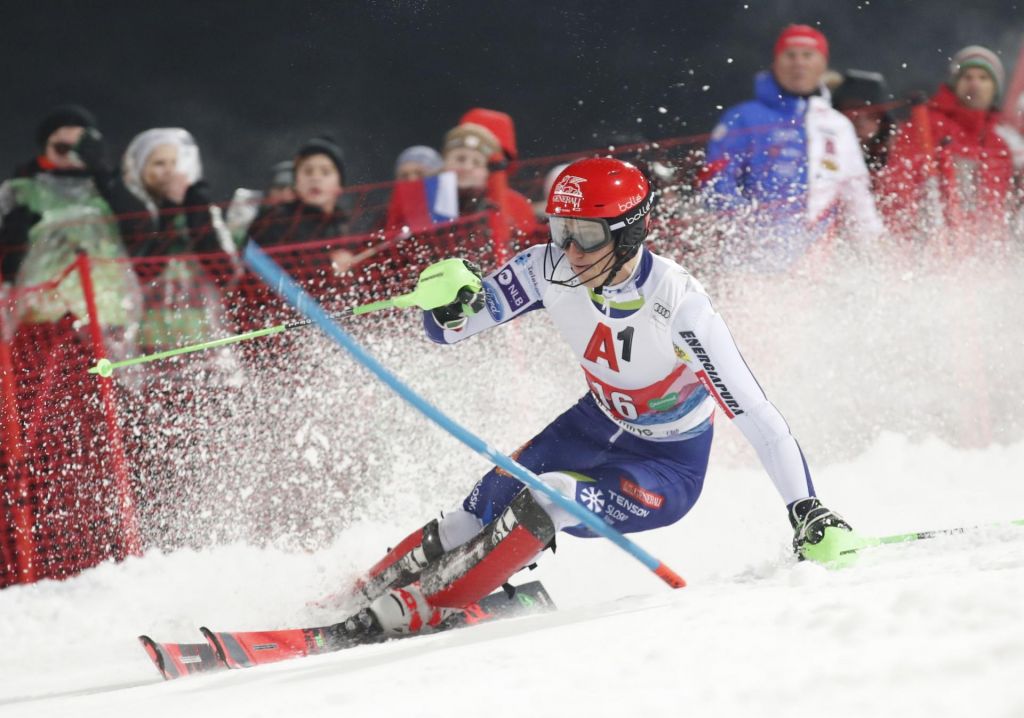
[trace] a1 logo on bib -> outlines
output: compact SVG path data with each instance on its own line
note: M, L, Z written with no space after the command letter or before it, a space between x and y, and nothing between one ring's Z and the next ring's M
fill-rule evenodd
M598 322L585 350L583 355L584 359L597 365L602 360L612 371L619 372L620 370L611 328L602 322ZM632 341L634 330L633 326L628 326L615 335L622 343L622 359L628 363L631 359Z

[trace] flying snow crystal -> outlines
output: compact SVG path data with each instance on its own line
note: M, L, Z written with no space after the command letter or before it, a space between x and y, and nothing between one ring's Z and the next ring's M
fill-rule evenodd
M707 91L710 89L710 85L703 85L702 87L702 91Z
M728 59L727 57L727 64L732 64L733 62L733 58L729 57Z
M637 123L642 123L643 120L642 117L637 117L636 120Z
M667 114L668 111L666 107L660 106L657 109L660 114Z

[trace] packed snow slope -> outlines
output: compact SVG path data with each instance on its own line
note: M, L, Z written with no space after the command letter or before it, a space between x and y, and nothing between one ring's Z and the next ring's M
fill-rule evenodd
M532 575L543 580L560 606L559 612L242 671L163 682L134 638L143 631L163 640L197 640L199 623L225 629L284 627L326 618L303 602L324 592L336 578L365 565L400 532L401 526L358 525L327 550L309 554L235 546L135 559L102 567L63 583L47 582L0 591L0 637L4 657L0 680L0 715L39 718L134 716L448 716L509 711L531 715L779 715L821 710L832 716L1023 716L1024 696L1024 527L992 528L973 534L876 549L852 568L836 571L794 562L787 553L788 527L771 497L769 483L755 470L712 471L703 500L684 523L638 538L642 544L687 577L691 586L673 592L608 542L565 538ZM1019 466L1024 465L1024 443L979 451L955 449L933 440L917 445L887 434L856 460L822 470L820 481L862 530L876 534L1011 519L1024 504Z
M135 639L142 632L164 641L199 641L198 625L228 630L292 627L340 619L306 602L342 588L400 538L464 495L488 465L394 400L324 341L310 337L280 365L248 367L252 405L235 406L212 427L187 416L190 453L157 457L181 476L194 469L207 483L174 501L174 513L145 518L151 542L169 549L94 569L68 581L10 587L0 594L0 716L9 717L214 716L274 717L517 715L656 716L1024 716L1024 526L995 526L962 535L872 550L851 568L836 571L794 562L784 506L738 432L721 418L703 496L693 511L675 526L635 537L638 542L689 580L689 587L674 592L609 542L563 537L535 571L561 608L557 612L258 668L163 682ZM819 495L869 536L1024 519L1024 343L1022 263L1015 257L934 267L853 258L844 271L783 281L755 276L708 284L755 374L785 415L808 457ZM539 314L453 349L425 344L410 317L407 338L371 340L373 351L438 405L497 446L510 452L584 392L583 381L546 319Z

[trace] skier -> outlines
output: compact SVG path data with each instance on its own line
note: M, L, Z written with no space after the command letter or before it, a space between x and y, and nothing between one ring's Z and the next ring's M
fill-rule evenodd
M643 531L674 523L687 513L699 497L708 461L716 407L739 427L755 449L785 503L795 532L793 544L798 557L827 562L862 541L845 521L817 500L804 457L781 414L766 398L701 284L680 266L644 248L655 198L645 174L631 164L608 158L578 160L559 173L548 199L550 242L528 248L482 280L482 292L464 288L459 301L424 314L425 333L435 342L451 344L538 309L546 309L580 361L590 391L513 455L549 486L586 507L621 532ZM366 606L341 624L353 640L418 632L439 624L451 609L463 608L493 591L554 543L557 531L584 537L595 535L564 509L496 467L482 477L459 507L408 535L357 583Z

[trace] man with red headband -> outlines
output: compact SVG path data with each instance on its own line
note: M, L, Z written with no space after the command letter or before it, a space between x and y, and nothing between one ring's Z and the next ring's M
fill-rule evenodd
M424 314L425 332L437 343L452 344L543 308L578 360L590 391L513 455L551 488L580 504L622 533L644 531L672 524L684 516L699 498L707 467L716 412L733 421L755 449L786 506L794 532L794 548L800 557L829 562L862 543L846 522L816 499L805 459L780 412L770 403L740 354L729 331L699 282L679 265L644 248L655 197L647 177L638 168L614 158L578 160L560 172L548 197L549 243L528 248L474 286L463 287L458 301ZM459 505L411 533L370 570L358 587L366 607L339 625L341 644L425 630L444 621L447 610L465 607L491 592L553 544L557 531L584 538L596 535L569 512L495 466L482 477Z
M830 50L824 34L807 25L790 25L777 37L771 71L759 73L755 79L755 98L727 110L713 131L707 148L706 189L713 207L734 216L737 227L756 227L756 232L743 232L730 248L730 263L763 269L783 270L803 255L812 244L825 240L841 221L853 223L854 235L878 236L884 229L870 193L870 180L854 129L848 119L832 108L823 80Z

